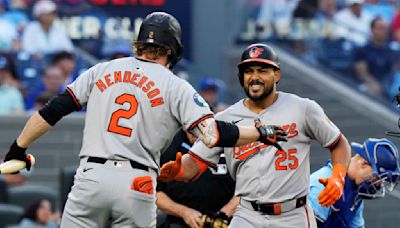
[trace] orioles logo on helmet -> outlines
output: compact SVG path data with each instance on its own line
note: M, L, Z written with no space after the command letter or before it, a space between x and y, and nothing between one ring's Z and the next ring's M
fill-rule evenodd
M256 58L262 54L264 50L262 48L256 47L252 47L254 48L251 48L249 52L249 56L252 58Z

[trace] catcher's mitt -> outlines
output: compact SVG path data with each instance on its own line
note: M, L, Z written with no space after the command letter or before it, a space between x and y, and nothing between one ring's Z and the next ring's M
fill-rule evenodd
M217 212L214 216L204 215L201 218L203 223L203 227L206 228L228 228L229 223L229 219L228 218L225 214L221 212Z

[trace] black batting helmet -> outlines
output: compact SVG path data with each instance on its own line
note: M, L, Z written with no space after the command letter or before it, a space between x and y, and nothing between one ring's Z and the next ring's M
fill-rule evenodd
M259 65L260 64L271 66L279 70L280 69L280 65L278 57L274 50L269 46L265 44L257 43L258 44L253 44L247 47L243 53L242 52L241 62L237 65L239 72L239 79L242 86L243 86L244 82L243 76L243 72L247 67L255 64Z
M183 53L183 47L181 43L181 27L178 21L171 15L167 13L163 12L154 12L146 16L146 17L143 21L138 34L137 42L142 43L150 43L169 48L172 52L169 59L171 69L182 57Z

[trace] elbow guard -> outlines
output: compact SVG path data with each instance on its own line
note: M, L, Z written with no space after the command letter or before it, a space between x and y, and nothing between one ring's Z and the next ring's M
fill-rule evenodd
M216 146L221 147L233 147L236 143L240 136L239 129L236 125L226 122L222 121L218 121L213 118L207 118L200 122L195 127L190 130L191 133L197 137L207 146L211 148ZM224 134L220 134L221 131Z
M59 121L62 117L67 115L74 111L78 111L82 108L81 107L76 101L70 91L68 91L68 88L64 93L60 94L59 94L51 99L44 107L39 110L39 114L46 120L46 122L53 126Z

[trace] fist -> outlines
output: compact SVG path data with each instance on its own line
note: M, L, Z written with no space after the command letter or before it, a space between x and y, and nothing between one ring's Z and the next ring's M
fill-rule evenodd
M158 180L164 182L170 182L176 179L176 178L181 170L182 165L181 161L182 157L182 153L180 152L179 151L176 155L176 160L174 161L170 161L166 163L162 166L160 170L160 174L157 179Z

